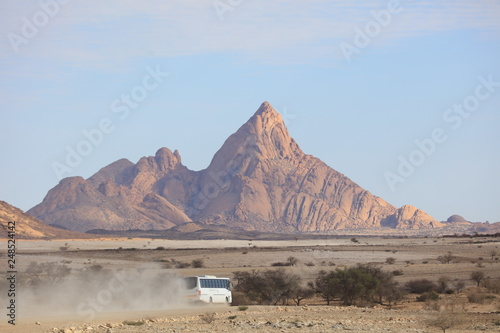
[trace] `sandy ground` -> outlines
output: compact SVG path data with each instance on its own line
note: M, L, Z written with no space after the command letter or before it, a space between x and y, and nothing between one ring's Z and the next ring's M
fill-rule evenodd
M347 238L320 240L274 241L250 240L201 240L117 239L42 241L17 241L16 268L20 273L32 262L55 262L67 265L75 273L92 265L100 265L111 272L145 270L154 275L164 273L186 276L211 274L219 276L232 277L232 272L239 270L258 270L269 269L272 263L285 260L292 255L299 260L298 266L285 268L301 276L304 283L313 280L319 270L328 270L363 263L377 263L386 271L402 270L404 274L395 278L400 283L417 278L436 280L441 276L464 280L469 288L474 287L469 273L479 270L494 278L500 277L500 241L490 238L398 238L358 237L358 244ZM269 307L252 305L247 311L238 311L238 307L174 306L166 310L120 311L104 310L91 320L76 314L73 308L68 309L68 314L55 313L39 315L35 313L18 313L17 326L8 325L5 318L0 323L0 332L216 332L244 332L256 330L267 332L282 332L307 330L313 332L358 331L387 332L438 332L437 328L429 328L427 321L431 318L438 316L439 312L430 310L422 303L415 302L411 299L393 310L382 308L368 309L349 307L324 306L321 300L310 300L307 307L299 306ZM500 331L500 326L494 325L495 321L500 323L500 296L484 305L467 305L467 313L459 316L463 321L450 332ZM193 259L203 259L205 268L165 269L165 262L173 260L190 263ZM6 241L0 241L0 262L2 271L6 270ZM436 258L450 252L455 256L450 264L441 264ZM208 323L199 316L208 313L214 313L212 322ZM394 257L397 261L391 265L384 263L387 257ZM140 326L122 324L125 320Z

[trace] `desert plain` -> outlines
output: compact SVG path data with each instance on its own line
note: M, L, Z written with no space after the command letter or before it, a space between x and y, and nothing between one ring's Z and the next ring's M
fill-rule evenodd
M5 316L0 323L0 332L253 332L338 332L343 331L366 332L440 332L444 330L434 323L452 318L452 324L445 328L446 332L500 331L500 296L480 286L470 277L473 272L482 272L485 278L500 279L500 239L493 237L333 237L321 239L260 240L252 239L177 240L144 238L104 238L84 240L17 240L16 266L18 273L16 326L9 325ZM355 306L344 306L335 300L329 305L318 295L302 300L298 306L291 300L286 304L269 305L261 304L241 304L241 298L234 292L234 305L190 304L169 291L176 277L213 275L232 278L235 271L262 271L277 268L272 263L285 262L291 257L296 259L295 265L278 268L300 276L302 286L315 281L319 271L329 271L362 264L374 265L388 272L398 272L393 279L403 286L410 280L427 279L435 282L441 277L448 277L450 289L462 281L462 288L457 292L440 294L438 300L422 302L416 300L418 295L408 294L393 304L367 304ZM33 268L44 263L53 263L54 267L65 267L65 271L54 270L52 274L62 274L61 278L40 275L40 279L51 279L53 289L35 293L24 280L34 281ZM0 258L3 267L7 262L5 249ZM182 263L195 263L202 267L183 267ZM0 248L7 249L7 240L1 240ZM447 263L438 258L447 255L451 258ZM7 294L2 286L2 298ZM85 272L85 282L81 279Z

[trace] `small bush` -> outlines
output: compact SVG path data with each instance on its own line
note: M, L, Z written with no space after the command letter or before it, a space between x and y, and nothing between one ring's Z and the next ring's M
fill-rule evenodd
M311 267L316 265L312 262L309 262L305 264L306 266Z
M229 320L233 320L237 318L237 316L235 315L230 316L228 318Z
M140 326L144 325L144 322L142 321L124 321L123 323L124 325L135 326Z
M188 268L192 265L190 263L184 262L176 262L175 264L175 268L183 269L184 268Z
M394 270L392 273L393 276L402 276L404 274L402 270Z
M421 295L416 298L419 302L433 301L437 301L439 299L439 295L436 292L432 291L430 292L428 292Z
M244 311L248 310L249 307L247 306L239 306L238 309L240 311Z
M289 265L290 266L294 266L298 263L298 259L292 256L291 256L287 258L287 262Z
M216 320L215 319L217 318L215 317L215 313L208 313L200 315L201 320L205 323L209 324Z
M396 262L396 258L392 257L388 257L385 262L387 263L385 264L389 264L391 265L395 263Z
M272 263L271 266L274 267L280 267L289 266L291 265L287 262L274 262L276 263Z
M203 259L194 259L193 261L192 259L191 266L194 268L203 268L205 267Z
M471 293L467 294L467 298L469 302L470 303L483 304L486 298L486 295L481 293L475 292L473 293Z
M411 293L422 294L428 292L434 291L438 288L437 287L435 283L429 280L425 279L415 279L417 280L412 280L407 282L405 286L406 286L407 291Z
M160 246L155 249L157 250L166 250L166 248L162 246Z

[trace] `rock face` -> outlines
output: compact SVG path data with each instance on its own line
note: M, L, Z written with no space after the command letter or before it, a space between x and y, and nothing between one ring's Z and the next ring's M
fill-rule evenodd
M309 232L356 228L367 228L385 226L393 228L433 228L442 226L426 213L411 206L404 206L400 210L365 190L315 157L305 154L290 136L281 117L266 101L250 119L237 132L230 136L215 155L208 168L199 172L192 171L183 166L177 150L173 153L166 148L160 149L154 157L142 157L136 165L127 160L120 160L102 169L87 180L77 177L64 179L46 195L42 203L28 211L47 223L59 224L74 230L83 231L96 228L115 230L138 229L166 229L192 221L196 221L208 224L218 224L250 230L281 232Z
M62 229L51 227L42 222L34 217L27 214L21 210L3 201L0 201L0 224L3 230L2 233L3 237L7 237L8 226L8 222L15 221L15 230L16 238L26 238L30 239L49 238L80 238L91 237L88 235L82 234L77 232L64 230Z

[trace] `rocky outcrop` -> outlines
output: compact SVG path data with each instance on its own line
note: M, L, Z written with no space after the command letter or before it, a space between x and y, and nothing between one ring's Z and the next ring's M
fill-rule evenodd
M9 222L15 222L15 238L36 239L68 238L89 238L92 236L72 231L65 230L49 226L34 217L11 205L4 201L0 201L0 225L3 230L2 233L3 237L7 237L7 233L9 230Z
M443 227L443 224L437 221L425 212L410 205L405 205L397 210L394 214L389 216L385 218L381 221L381 225L383 226L400 229L411 229L434 228L439 228Z
M186 200L185 187L188 187L189 181L194 173L183 166L177 150L173 153L165 148L158 150L154 157L142 157L136 165L127 160L120 160L105 167L87 180L80 177L65 178L55 187L49 191L42 203L31 209L29 213L36 216L48 224L57 224L72 230L83 231L94 229L120 230L137 229L167 229L192 220L182 211Z
M48 193L43 202L29 211L47 223L59 224L74 230L105 229L117 230L136 229L167 229L193 221L209 224L217 224L247 230L282 232L306 232L329 231L338 229L367 228L385 226L395 228L431 228L440 227L439 223L422 211L410 206L398 209L380 198L375 196L313 156L305 154L289 134L281 117L266 101L249 120L228 139L214 156L208 168L199 172L190 171L182 164L179 152L161 148L154 157L142 157L136 165L127 160L120 160L102 169L87 180L77 177L64 179Z
M446 222L451 223L467 223L468 221L464 218L461 216L456 214L449 217Z

